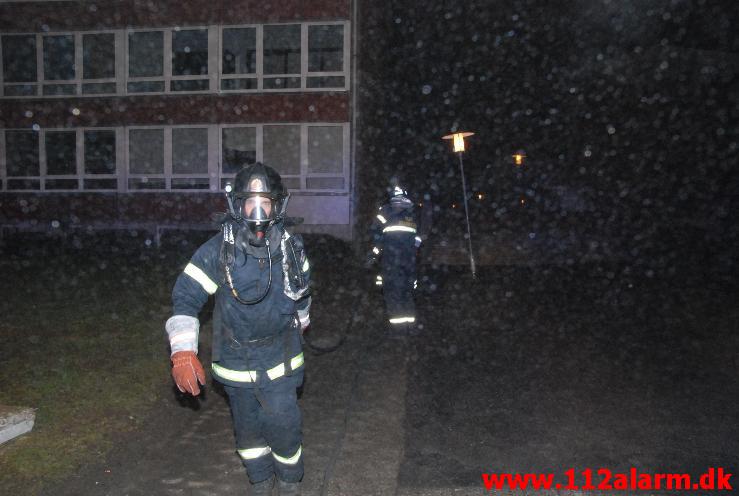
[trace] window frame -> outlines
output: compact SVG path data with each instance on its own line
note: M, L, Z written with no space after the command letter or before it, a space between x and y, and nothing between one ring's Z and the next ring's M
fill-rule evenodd
M39 33L3 33L7 36L35 36L36 44L36 81L30 82L19 82L5 83L4 78L2 64L0 64L0 91L4 99L45 98L89 97L114 96L120 94L121 88L119 80L121 75L119 66L120 30L86 30L84 31L59 31ZM113 34L115 56L114 65L115 73L114 77L86 79L83 77L84 73L83 36L93 34ZM74 64L75 78L67 80L53 80L45 78L44 57L44 38L56 36L71 36L74 43ZM116 92L86 93L82 92L85 84L103 84L105 83L114 83L116 88ZM33 95L10 96L5 94L5 86L23 86L25 85L33 85L35 89ZM75 87L74 93L66 94L44 94L44 88L50 85L67 85ZM0 51L2 51L2 41L0 37Z
M0 178L2 182L0 192L19 192L78 193L119 192L121 187L120 174L123 160L120 151L122 128L106 126L104 127L80 127L74 128L52 127L36 130L24 128L6 128L1 130L0 135ZM6 143L5 139L6 131L20 131L35 132L39 134L38 146L39 176L7 176ZM103 131L105 130L114 131L116 139L116 174L89 174L85 172L84 165L85 154L84 141L84 131ZM48 132L75 132L75 175L48 174L48 163L46 153L46 136ZM117 179L117 189L84 189L84 181L90 179ZM7 179L14 179L39 180L39 189L8 189ZM46 180L73 179L77 181L77 189L46 189Z
M276 23L260 23L209 25L198 25L183 27L149 27L118 29L103 29L72 31L58 31L39 33L2 33L8 36L35 36L36 50L36 82L4 82L3 68L0 62L0 99L7 99L92 97L187 94L277 93L349 91L351 74L351 34L352 24L350 20L333 20L328 21L299 21ZM264 89L264 26L297 24L301 27L300 86L295 88L284 88ZM172 32L186 30L206 30L208 51L208 75L172 75ZM309 47L308 36L310 26L343 25L343 71L308 72ZM257 71L253 74L222 74L223 29L256 28ZM163 76L129 77L129 35L136 32L163 32ZM83 36L89 34L113 34L115 59L115 78L84 79L83 52ZM75 78L71 80L44 80L43 41L46 36L72 36L75 44ZM172 91L172 82L182 80L208 80L208 90ZM344 86L308 88L308 80L312 77L344 77ZM253 89L221 89L222 80L256 78L257 86ZM162 81L164 85L164 91L128 92L128 83ZM75 93L67 95L44 95L44 86L55 84L75 85ZM84 84L115 83L116 93L83 93ZM27 95L5 95L5 87L33 85L34 93ZM2 52L2 41L0 37L0 55ZM279 77L279 75L268 75L268 77Z
M223 128L255 127L256 135L256 161L263 161L264 147L264 125L300 126L300 175L285 175L286 179L291 178L298 179L299 188L290 188L291 194L301 195L328 194L347 194L350 190L350 122L344 122L266 122L264 123L235 124L148 125L65 128L54 127L37 130L12 128L0 129L0 192L71 193L160 193L201 194L222 192L221 184L224 179L230 179L234 176L222 173L223 149ZM39 176L13 176L12 179L39 180L39 189L8 189L5 131L26 131L39 133ZM183 128L207 128L208 143L207 172L192 174L176 174L172 172L173 151L172 130ZM308 168L308 128L321 127L333 126L342 128L342 165L340 173L309 173ZM130 131L138 129L163 129L163 174L131 174L129 153L130 141ZM110 130L115 132L116 174L87 174L83 166L85 161L84 136L85 131L97 131ZM50 131L76 131L76 174L72 176L48 175L45 152L46 134ZM209 189L172 189L172 179L208 178ZM138 189L129 187L129 180L142 177L163 178L165 189ZM307 189L307 181L311 178L343 178L344 188ZM117 179L117 189L84 189L85 179ZM50 179L73 179L77 179L77 189L46 189L45 180Z

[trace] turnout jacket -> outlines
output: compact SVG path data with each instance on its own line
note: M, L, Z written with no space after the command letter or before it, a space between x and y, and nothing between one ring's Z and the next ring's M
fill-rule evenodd
M299 385L303 377L303 360L301 331L309 325L309 311L311 300L309 293L310 267L301 238L286 232L280 223L270 229L267 235L270 242L269 259L266 247L255 247L249 244L243 231L225 229L202 245L194 254L176 282L173 291L173 315L166 324L172 352L187 350L197 351L199 327L198 315L210 295L215 295L215 305L213 317L213 355L212 372L215 379L225 384L237 387L258 387L267 389L279 382L292 381ZM253 305L238 301L227 282L221 250L227 247L229 237L234 255L230 270L233 287L240 299L248 301L261 300ZM224 232L227 240L224 245Z
M375 256L382 255L382 267L395 266L399 264L414 263L416 250L421 244L422 240L417 233L417 215L412 204L399 208L389 203L380 207L376 216L370 228L373 244L373 251Z

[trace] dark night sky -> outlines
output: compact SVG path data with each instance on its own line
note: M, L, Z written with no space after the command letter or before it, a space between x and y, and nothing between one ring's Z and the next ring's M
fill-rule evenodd
M360 9L360 107L362 179L370 185L361 197L365 208L380 200L389 177L397 174L417 195L430 190L440 206L462 199L456 160L440 137L454 129L476 131L464 160L471 189L487 192L486 203L473 209L478 230L561 228L564 221L572 230L588 230L627 244L636 236L657 244L673 242L675 235L699 244L709 235L724 242L736 240L738 115L739 111L739 38L736 33L739 8L731 2L649 0L635 1L584 0L565 2L523 1L482 1L457 2L434 0L426 2L364 2ZM529 155L523 172L510 164L510 154L521 147ZM527 195L527 212L523 216L513 208L521 194Z

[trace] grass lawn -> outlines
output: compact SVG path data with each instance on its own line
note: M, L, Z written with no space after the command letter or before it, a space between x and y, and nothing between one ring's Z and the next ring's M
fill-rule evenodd
M163 327L171 312L170 293L176 277L204 236L198 233L187 241L173 239L161 249L156 249L143 237L127 233L123 236L83 235L64 240L43 236L7 240L0 247L0 378L0 404L26 406L36 408L36 421L33 431L0 446L0 486L4 494L32 494L75 472L77 468L104 455L116 434L137 428L144 420L141 415L169 381L168 349Z

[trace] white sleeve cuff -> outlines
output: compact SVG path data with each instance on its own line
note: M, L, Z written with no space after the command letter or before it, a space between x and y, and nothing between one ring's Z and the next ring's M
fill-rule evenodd
M192 351L197 353L198 349L199 325L199 320L195 317L183 315L176 315L169 318L165 324L165 328L168 335L171 349L171 354L181 351Z

